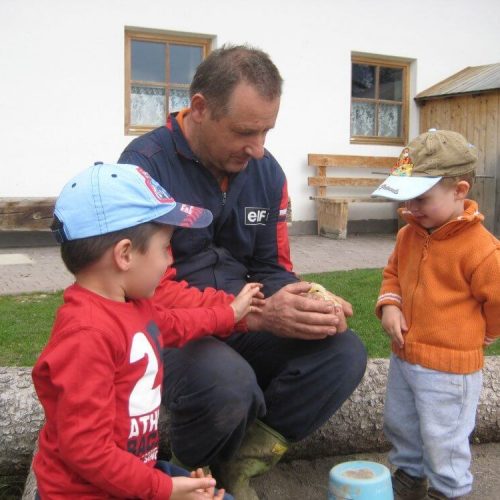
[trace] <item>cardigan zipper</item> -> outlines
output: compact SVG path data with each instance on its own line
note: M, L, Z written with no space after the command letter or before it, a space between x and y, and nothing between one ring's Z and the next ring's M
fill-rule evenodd
M423 261L427 260L428 254L428 249L430 242L430 235L428 235L425 240L423 248L423 256L422 261Z

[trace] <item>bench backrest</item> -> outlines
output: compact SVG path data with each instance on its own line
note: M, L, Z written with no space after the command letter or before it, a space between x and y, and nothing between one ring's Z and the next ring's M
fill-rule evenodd
M348 177L343 174L341 176L331 177L327 176L327 167L347 169L352 168L365 168L370 170L370 173L380 173L388 175L390 170L396 163L398 157L385 157L342 155L316 154L308 154L308 165L313 166L317 168L316 176L308 177L308 185L317 188L317 197L326 197L326 191L327 187L336 186L373 187L379 186L382 180L380 176L362 177Z

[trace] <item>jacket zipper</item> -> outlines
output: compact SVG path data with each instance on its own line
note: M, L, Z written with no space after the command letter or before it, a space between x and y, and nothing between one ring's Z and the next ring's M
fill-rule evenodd
M411 300L411 319L406 318L408 323L411 325L414 312L414 296L419 286L421 278L421 269L423 262L427 260L428 253L428 249L430 242L430 235L426 235L422 251L422 256L419 263L417 277L417 281L414 287Z

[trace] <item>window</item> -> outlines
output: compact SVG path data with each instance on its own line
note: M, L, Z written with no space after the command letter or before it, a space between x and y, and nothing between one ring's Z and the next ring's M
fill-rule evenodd
M138 135L166 123L166 119L169 113L179 110L189 105L189 87L197 66L206 56L209 52L211 47L211 39L207 37L183 36L155 33L134 30L125 30L125 134Z
M409 61L397 61L393 59L386 59L357 56L352 56L351 95L351 122L350 127L351 143L385 144L390 145L404 145L407 141L408 119L408 93Z

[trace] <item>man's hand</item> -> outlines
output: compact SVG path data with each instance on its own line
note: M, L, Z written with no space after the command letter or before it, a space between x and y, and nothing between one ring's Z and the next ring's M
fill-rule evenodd
M337 312L340 307L341 308L345 316L350 317L353 315L352 305L348 302L342 298L334 294L328 290L323 286L317 283L310 283L311 287L307 293L302 295L306 296L310 296L316 300L323 300L332 301L335 306Z
M347 330L347 325L345 317L352 315L352 308L350 304L339 297L335 299L341 307L336 306L333 301L315 300L304 295L311 289L311 284L307 282L298 282L286 286L265 300L265 304L260 314L248 314L247 323L249 329L254 331L263 330L269 331L278 336L310 340L323 338Z

